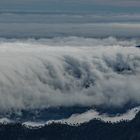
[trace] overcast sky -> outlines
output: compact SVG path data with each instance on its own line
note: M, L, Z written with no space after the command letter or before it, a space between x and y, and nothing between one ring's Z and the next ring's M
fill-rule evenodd
M35 11L48 12L46 11L55 12L89 12L93 13L96 12L100 12L105 13L103 12L112 13L140 13L140 0L0 0L0 11Z

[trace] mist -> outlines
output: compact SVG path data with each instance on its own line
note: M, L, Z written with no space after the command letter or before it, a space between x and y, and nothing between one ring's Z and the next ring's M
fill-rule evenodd
M120 41L114 38L100 39L88 39L90 43L86 46L86 39L82 38L61 38L61 43L59 39L37 40L7 40L1 39L0 44L0 111L4 111L24 109L32 109L63 106L72 106L76 105L83 106L98 106L102 105L106 106L123 107L127 102L140 103L140 88L139 84L140 78L140 50L134 46L136 42L135 40L128 40ZM82 45L80 47L80 41Z

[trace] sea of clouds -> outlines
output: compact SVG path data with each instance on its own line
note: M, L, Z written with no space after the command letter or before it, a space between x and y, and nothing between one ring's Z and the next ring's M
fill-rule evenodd
M61 13L57 14L38 13L22 13L18 12L12 13L9 12L5 13L0 13L0 37L11 38L25 38L34 37L38 38L59 37L71 36L88 37L106 37L110 36L125 37L125 38L129 37L139 37L140 35L140 15L138 14L65 14Z
M107 106L122 107L129 102L136 103L140 103L140 88L139 84L140 80L140 49L135 47L137 44L137 40L118 40L112 37L104 39L86 38L71 37L67 38L62 38L44 39L36 40L32 39L24 40L13 39L9 40L5 39L0 39L0 111L4 111L26 109L32 109L63 106L72 106L76 105L85 106L98 106L102 105Z

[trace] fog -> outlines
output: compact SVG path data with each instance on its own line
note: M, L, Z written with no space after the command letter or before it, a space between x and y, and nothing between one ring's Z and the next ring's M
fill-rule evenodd
M53 107L78 105L83 106L98 106L102 105L106 106L123 107L127 102L140 103L140 88L139 84L140 78L140 49L135 47L136 40L127 40L121 41L114 38L98 39L70 38L63 38L59 39L37 40L13 40L1 39L0 42L0 111L4 111L20 109L29 109ZM90 42L89 44L85 41ZM85 45L80 45L80 43Z

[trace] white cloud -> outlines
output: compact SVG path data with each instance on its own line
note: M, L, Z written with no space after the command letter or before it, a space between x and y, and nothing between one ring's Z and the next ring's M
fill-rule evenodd
M23 41L17 40L6 41L2 40L0 42L0 111L12 109L18 109L39 108L53 106L64 106L81 105L85 106L90 105L101 105L122 107L126 103L130 101L140 103L140 95L139 93L140 89L139 85L140 77L140 49L131 46L136 45L134 41L118 41L112 38L106 39L89 39L90 44L86 45L86 43L80 47L80 42L81 44L88 39L72 38L66 39L59 39L47 40L42 40L38 41L32 40ZM52 44L55 40L56 43Z
M104 122L113 123L117 123L121 121L130 121L134 119L136 115L140 110L140 107L136 107L138 108L134 108L130 110L123 114L119 114L115 116L109 116L106 114L99 114L97 111L93 110L89 110L86 112L79 114L74 114L70 117L66 119L56 120L52 120L45 122L24 122L22 125L28 128L32 129L44 127L46 125L50 125L52 123L56 123L67 124L73 126L78 126L84 123L86 123L94 119L100 120ZM3 122L3 121L4 120L0 121Z
M123 114L119 114L115 116L109 116L106 114L99 114L97 111L93 110L88 110L88 111L81 114L74 114L70 117L66 119L58 120L51 120L46 123L47 124L51 124L52 122L64 124L67 123L69 125L80 125L84 123L86 123L94 119L100 120L104 122L115 123L117 123L121 121L129 121L135 118L136 114L140 111L140 108L138 107L136 108L134 108L130 110ZM31 128L36 127L40 127L38 126L42 127L44 125L39 125L38 123L38 125L35 123L27 122L22 125L29 127L30 125L31 127L29 128L33 127Z

